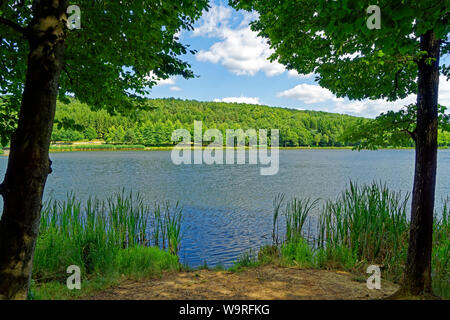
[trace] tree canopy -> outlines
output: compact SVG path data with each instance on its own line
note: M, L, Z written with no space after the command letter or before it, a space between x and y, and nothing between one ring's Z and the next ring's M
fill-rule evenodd
M177 35L184 29L189 30L207 7L208 0L135 0L106 1L78 0L77 7L69 6L69 0L0 0L0 94L3 103L0 113L13 115L6 121L1 121L0 133L3 144L10 136L11 146L5 178L0 185L0 192L4 205L0 225L0 299L26 299L28 291L35 245L39 227L43 193L48 176L52 171L49 150L58 97L67 101L66 94L71 94L95 108L105 108L112 112L121 112L140 107L139 100L160 79L165 79L172 75L180 75L186 78L194 76L188 64L179 57L189 52L188 46L181 43ZM80 28L69 30L68 20L81 21ZM82 15L69 16L71 8ZM17 126L10 123L17 119ZM18 112L18 117L14 118L14 111Z
M356 149L374 149L396 147L414 147L412 135L416 126L416 105L411 105L397 112L389 111L374 119L362 118L333 113L234 103L206 102L168 98L169 99L150 99L141 103L146 107L123 114L110 114L106 109L94 110L90 106L75 99L71 99L69 104L58 102L52 136L52 142L71 142L85 140L89 141L100 139L112 144L137 144L149 146L166 145L172 144L171 137L174 129L189 128L193 133L193 124L195 120L203 120L203 131L210 129L219 129L224 136L228 128L254 129L258 130L270 128L279 129L280 146L287 147L308 146L331 147L352 146ZM445 113L445 107L441 107L439 141L441 147L450 146L450 136L449 115ZM9 121L8 118L2 118L3 123L14 128L17 120L17 114L13 114L14 120ZM9 143L8 137L2 137L5 144ZM3 106L0 102L0 111Z
M371 123L366 129L375 129L375 133L361 145L372 149L393 139L395 144L404 142L406 135L400 136L398 132L403 131L414 139L416 151L414 183L411 210L411 222L408 253L401 287L394 297L402 298L414 296L427 297L433 296L431 280L431 265L434 209L436 182L438 137L439 112L438 102L440 73L449 78L449 67L440 64L441 57L449 53L448 35L450 31L448 0L404 0L400 1L378 0L375 6L372 0L342 0L338 1L320 0L229 0L235 7L247 10L255 10L260 14L251 26L261 36L267 38L274 52L271 58L302 74L315 73L321 86L327 88L339 97L347 96L351 99L384 99L393 101L417 93L417 104L397 113L387 113Z
M347 143L355 145L355 149L361 150L364 149L375 150L380 148L393 147L401 147L413 145L416 138L417 108L417 104L411 104L396 112L390 111L383 113L375 119L360 121L350 127L347 127L342 136L341 139ZM450 115L446 113L446 107L439 105L439 114L438 123L439 127L438 138L438 146L447 146L450 142Z
M68 105L58 104L55 120L56 124L52 136L52 141L74 141L93 137L103 139L110 143L156 145L172 144L171 138L173 130L181 128L189 128L193 133L193 125L195 120L203 122L203 131L214 128L219 130L225 135L226 129L280 129L280 146L294 147L299 146L340 146L349 145L340 138L345 128L356 125L359 119L366 121L368 120L345 115L311 111L305 111L257 105L240 104L236 103L202 102L191 100L165 99L151 99L144 102L148 110L140 110L124 115L110 115L105 110L91 111L89 106L74 100Z
M148 93L158 79L165 79L172 75L180 75L188 79L194 76L189 64L178 57L191 51L189 46L180 42L177 34L182 30L191 30L195 21L208 6L208 0L174 0L168 1L150 0L136 1L128 0L122 1L80 0L75 3L81 8L81 29L76 29L66 32L66 46L63 70L60 81L60 98L63 99L69 93L73 94L81 101L86 102L93 108L105 108L111 111L124 111L138 105L130 102ZM9 95L8 99L4 99L0 112L2 119L0 126L1 137L9 136L13 129L10 124L17 116L25 83L28 51L28 27L33 18L33 0L1 0L0 8L0 95Z
M234 7L247 10L256 10L259 14L258 19L252 23L252 29L267 39L274 50L271 60L276 60L301 74L315 73L321 86L329 89L340 98L346 96L352 99L380 99L395 100L417 92L418 61L425 53L420 48L419 38L427 30L433 29L438 39L446 40L450 29L447 0L425 0L421 1L409 0L400 1L380 0L375 3L381 8L381 29L370 30L367 26L369 16L365 10L375 2L369 0L342 0L338 1L316 0L230 0ZM450 43L442 41L441 55L448 54L450 49ZM441 65L441 72L449 77L449 66Z

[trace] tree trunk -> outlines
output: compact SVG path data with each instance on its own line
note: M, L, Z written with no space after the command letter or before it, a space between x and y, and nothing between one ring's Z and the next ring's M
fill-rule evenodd
M19 117L18 127L11 139L11 145L8 165L4 181L0 189L4 202L3 214L0 223L0 299L26 299L32 268L32 263L36 239L39 231L40 217L44 187L48 175L51 171L51 163L49 159L49 148L56 106L60 75L62 67L64 52L64 41L67 1L40 0L33 2L33 19L27 29L27 34L29 46L28 66Z
M429 31L421 37L421 51L427 51L428 55L419 61L418 91L417 104L417 128L415 133L416 141L416 156L415 173L412 204L410 237L406 267L400 293L404 296L432 296L431 267L432 242L437 162L438 106L440 41L436 39L433 31ZM427 58L436 59L430 63L425 62Z

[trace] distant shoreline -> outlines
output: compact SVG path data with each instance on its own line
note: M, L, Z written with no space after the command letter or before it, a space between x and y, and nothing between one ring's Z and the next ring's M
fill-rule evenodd
M91 152L106 151L110 152L119 151L170 151L174 149L181 148L176 146L161 146L157 147L133 146L132 145L128 146L124 145L117 146L111 145L112 146L105 145L101 145L98 144L94 145L79 145L63 146L55 145L50 147L50 153L82 152ZM353 147L279 147L280 150L353 150ZM377 149L380 150L414 150L414 147L403 147L399 148L389 148ZM191 147L191 150L206 150L211 148L207 146L201 147ZM7 150L0 151L0 156L9 156L9 149L5 149ZM439 150L443 150L448 149L448 147L439 147ZM222 150L226 150L232 148L228 147L223 147ZM232 149L238 149L236 146ZM245 149L247 150L250 148L246 147Z

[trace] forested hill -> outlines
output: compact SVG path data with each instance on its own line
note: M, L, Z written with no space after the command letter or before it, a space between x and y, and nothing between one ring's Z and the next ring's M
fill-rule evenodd
M171 135L174 129L181 128L193 130L194 121L202 121L204 131L210 128L217 128L225 134L226 129L280 129L280 146L341 146L346 145L345 141L341 141L340 137L344 129L355 123L359 118L344 115L311 111L305 111L256 105L231 103L206 102L172 99L152 99L147 101L150 108L146 111L141 111L125 116L116 115L112 116L103 110L93 111L86 105L75 100L68 104L58 103L56 118L56 123L70 123L69 128L55 126L52 141L67 141L103 139L109 143L154 145L171 144Z

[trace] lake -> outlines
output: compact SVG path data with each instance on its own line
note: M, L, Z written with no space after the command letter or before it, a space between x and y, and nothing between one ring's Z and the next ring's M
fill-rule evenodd
M210 266L221 264L228 266L250 248L257 248L271 241L273 200L277 194L284 193L288 199L294 196L327 199L335 199L348 185L350 180L360 184L375 181L385 182L392 190L407 192L412 190L414 159L414 150L353 151L349 150L280 150L280 172L273 176L261 176L259 165L173 165L169 151L137 152L80 152L52 154L53 172L49 177L45 192L45 199L65 199L67 192L73 191L79 200L85 200L92 195L103 199L123 189L138 192L150 202L168 200L174 202L179 201L183 208L184 216L182 246L180 252L181 261L193 267L201 265L205 262ZM450 195L450 150L440 150L439 157L436 202L441 207L441 199ZM7 157L0 157L0 173L3 178L7 162Z

